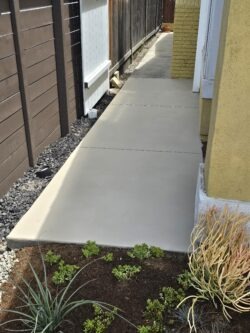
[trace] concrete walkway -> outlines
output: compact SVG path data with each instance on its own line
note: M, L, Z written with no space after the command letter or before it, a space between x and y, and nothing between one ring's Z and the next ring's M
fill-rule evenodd
M36 241L75 243L83 243L91 239L102 245L128 247L143 242L174 251L187 251L190 235L194 221L195 190L199 163L201 159L201 148L198 131L198 97L191 93L192 85L191 80L173 80L169 78L172 47L172 34L162 34L149 51L133 75L127 82L121 91L31 208L18 224L8 237L9 246L16 247Z

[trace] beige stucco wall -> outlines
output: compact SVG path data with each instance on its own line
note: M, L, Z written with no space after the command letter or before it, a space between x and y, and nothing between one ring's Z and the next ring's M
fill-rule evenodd
M250 55L250 0L227 0L226 2L223 24L215 88L215 94L212 107L207 156L205 166L205 175L206 189L209 196L241 200L246 201L250 201Z
M195 57L196 53L199 18L200 4L200 0L176 0L175 12L174 29L173 55L172 68L172 78L192 78L194 73Z
M200 107L199 105L200 111L200 134L202 141L207 141L209 130L210 119L212 103L212 99L208 99L200 98Z

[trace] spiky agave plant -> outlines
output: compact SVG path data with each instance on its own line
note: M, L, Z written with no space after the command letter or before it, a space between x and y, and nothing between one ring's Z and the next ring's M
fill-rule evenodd
M55 333L64 322L69 322L66 318L73 310L81 306L89 304L96 304L108 311L112 311L113 307L106 303L83 299L81 300L74 300L74 296L83 288L93 280L88 281L76 289L70 292L73 283L82 271L88 266L100 259L97 259L86 265L79 270L65 287L54 296L52 294L49 288L48 283L46 269L43 258L42 257L43 271L43 281L40 279L33 266L29 263L35 282L36 286L33 288L26 279L21 279L27 290L24 290L21 286L16 286L21 294L20 299L23 305L13 310L2 310L2 311L16 315L18 317L0 324L0 327L15 323L19 323L25 328L21 329L5 329L8 331L38 333ZM127 320L119 315L117 316L132 324Z
M182 301L178 306L184 302L191 299L192 303L188 313L188 320L191 331L196 331L194 309L196 303L200 300L211 300L216 308L220 305L227 320L231 320L230 310L241 313L250 311L250 244L249 233L247 229L247 225L250 221L250 217L236 212L232 212L226 207L221 211L213 207L204 214L200 216L199 222L193 231L191 239L191 252L189 256L189 267L191 275L192 286L196 289L197 294L189 296Z

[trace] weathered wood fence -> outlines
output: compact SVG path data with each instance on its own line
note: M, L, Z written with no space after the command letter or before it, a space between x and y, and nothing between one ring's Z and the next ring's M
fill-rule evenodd
M111 74L115 72L121 65L127 61L138 48L158 30L162 20L162 0L109 0L110 18L110 56L112 63Z
M163 22L166 23L172 23L174 22L174 18L175 6L176 0L163 0Z
M83 115L82 90L82 83L79 0L0 0L0 195L6 192L11 184L26 171L29 165L34 165L40 152L49 144L68 133L70 124L78 117ZM155 33L161 22L162 12L162 0L110 0L110 54L112 61L112 72L122 65L145 40ZM82 48L84 53L84 44Z

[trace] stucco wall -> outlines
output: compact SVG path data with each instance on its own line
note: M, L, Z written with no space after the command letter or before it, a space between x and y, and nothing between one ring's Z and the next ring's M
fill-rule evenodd
M205 175L206 189L209 196L247 201L250 201L250 56L250 44L249 40L250 32L250 0L226 0L225 11L223 15L223 22L219 56L215 88L215 94L212 106L207 155L205 167Z
M209 130L210 119L212 103L212 99L208 99L200 98L200 134L202 141L207 141Z
M192 78L194 73L195 58L196 52L199 20L200 4L200 0L177 0L175 9L174 32L173 54L172 69L172 78Z

